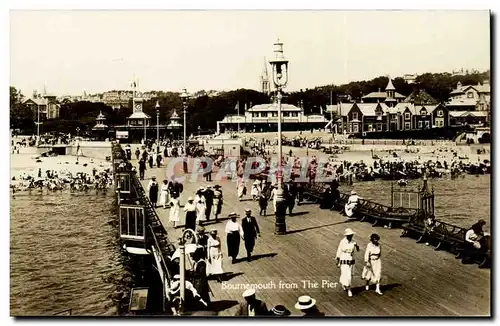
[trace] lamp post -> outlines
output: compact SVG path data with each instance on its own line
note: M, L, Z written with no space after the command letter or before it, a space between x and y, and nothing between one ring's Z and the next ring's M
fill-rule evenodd
M278 186L276 200L276 234L286 234L286 224L285 222L286 210L283 185L282 152L282 136L281 132L282 108L281 109L282 90L286 85L288 81L288 60L286 60L283 54L283 43L278 40L274 43L274 50L275 58L271 60L273 80L276 90L276 98L278 109L278 169L277 178Z
M146 125L147 121L145 117L144 120L144 145L146 145L146 140L147 136L146 129Z
M179 313L181 314L183 311L185 299L185 285L186 280L185 273L185 238L186 234L191 233L194 239L196 244L198 244L198 238L195 232L191 229L187 229L182 233L182 237L179 240L179 254L180 262L179 260L180 278L180 298Z
M156 103L155 109L156 107L157 121L156 129L157 133L156 138L157 148L156 150L157 154L158 154L160 150L159 137L159 112L160 106L158 100Z
M189 96L186 89L182 89L184 90L180 96L182 100L183 104L183 149L184 147L183 156L183 167L184 173L188 173L187 160L187 141L186 137L187 133L186 124L187 104L187 101L189 97Z

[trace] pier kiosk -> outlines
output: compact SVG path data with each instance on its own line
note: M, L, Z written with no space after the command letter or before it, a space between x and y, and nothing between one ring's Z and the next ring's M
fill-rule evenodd
M411 211L417 210L417 214L424 216L434 216L434 190L429 189L426 176L424 176L422 189L416 190L401 188L394 188L394 182L391 186L391 204L392 212Z

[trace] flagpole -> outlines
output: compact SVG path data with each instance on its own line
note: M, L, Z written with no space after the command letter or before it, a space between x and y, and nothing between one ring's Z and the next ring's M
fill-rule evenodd
M239 113L239 103L237 103L237 113L238 117L237 121L238 127L238 134L240 131L240 123L239 118L240 114Z

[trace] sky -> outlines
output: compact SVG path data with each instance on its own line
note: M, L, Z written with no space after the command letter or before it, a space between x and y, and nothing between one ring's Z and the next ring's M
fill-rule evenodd
M42 91L45 85L47 92L57 95L80 95L84 92L95 93L116 89L129 89L132 80L136 78L140 90L179 91L185 87L190 92L201 90L226 90L245 88L260 90L259 78L267 61L273 57L273 43L279 38L284 44L284 55L289 61L289 79L287 90L291 91L329 84L340 84L383 76L397 77L407 73L450 72L459 68L485 70L490 69L490 16L489 11L194 11L10 11L10 84L29 96L35 90Z

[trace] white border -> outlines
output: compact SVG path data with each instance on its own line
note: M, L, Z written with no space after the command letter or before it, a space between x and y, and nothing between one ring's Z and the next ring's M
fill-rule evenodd
M296 9L343 9L366 10L399 8L408 10L413 9L423 10L428 9L467 9L472 10L490 9L498 13L499 1L485 0L463 1L441 1L431 0L409 1L346 1L340 2L311 0L294 1L250 0L234 2L230 1L213 0L208 3L202 0L166 1L155 1L149 0L135 1L122 0L118 1L100 0L80 0L76 1L62 0L47 0L42 2L34 0L21 0L17 1L2 2L0 33L3 63L1 66L4 85L1 89L4 119L0 120L4 126L1 130L5 138L8 138L9 126L8 107L9 61L9 9L81 9L94 10L105 9L110 10L115 9L175 9L237 9L241 10L258 9ZM3 259L2 278L0 292L2 296L2 315L6 320L1 325L14 323L13 319L9 318L10 294L9 276L10 272L9 249L9 203L10 199L7 186L9 182L9 170L8 160L2 160L2 196L4 212L1 219L3 236L2 250L1 254ZM185 320L179 321L153 319L146 322L177 323L204 323L208 321L198 319L194 321ZM498 89L495 77L492 83L495 89L493 107L496 112L495 117L495 125L500 122L496 119L499 114L496 109ZM3 153L8 155L9 151L8 139L4 139L0 144ZM90 323L88 320L64 320L63 324L76 322L81 323ZM92 323L104 325L111 321L99 320ZM367 321L355 320L354 324L363 324ZM434 322L416 320L416 323L434 323ZM129 321L138 325L145 321ZM457 320L448 320L440 322L451 323ZM52 324L53 320L48 320L44 322ZM497 39L497 33L493 32L493 36ZM260 323L271 323L267 320ZM375 322L386 322L384 319ZM492 299L496 291L492 291ZM497 77L496 70L492 73ZM335 324L340 321L332 320ZM413 321L408 319L402 322ZM494 204L495 214L497 210ZM123 322L123 318L117 322Z

